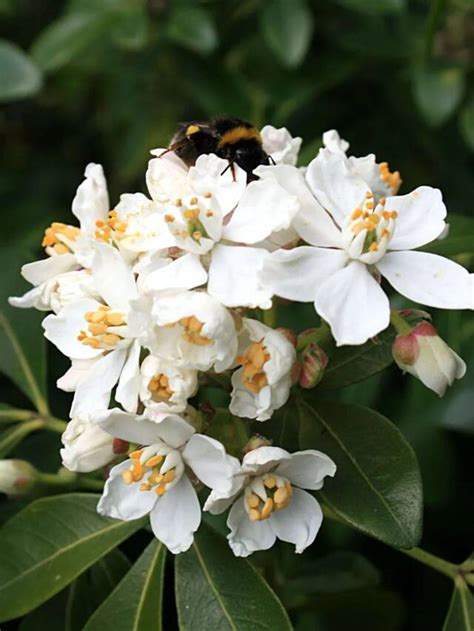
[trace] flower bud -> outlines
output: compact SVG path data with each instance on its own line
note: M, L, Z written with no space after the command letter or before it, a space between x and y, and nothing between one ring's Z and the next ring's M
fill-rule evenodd
M7 459L5 460L0 460L0 492L12 496L17 496L26 494L32 489L38 476L35 468L27 462L22 460Z
M253 434L248 441L241 451L246 454L260 447L265 446L272 446L272 441L258 434Z
M100 427L85 420L80 418L74 418L68 423L67 427L62 436L62 440L64 447L60 452L64 466L71 471L84 473L93 471L102 467L110 462L114 457L114 440L111 435L106 432Z
M448 386L452 385L455 379L459 379L463 377L466 371L466 366L464 362L438 335L435 328L431 323L424 321L416 325L410 333L397 336L392 347L393 358L397 364L404 372L408 372L419 379L426 386L435 392L442 397Z
M118 438L113 438L112 445L112 449L114 454L117 455L123 454L128 452L130 443L128 441Z
M291 329L283 327L278 327L276 330L286 337L286 339L296 348L297 344L297 337L296 335Z
M328 363L328 357L324 350L315 343L310 343L305 349L302 354L301 361L301 370L299 378L299 384L302 388L309 389L315 387L321 380L324 374L324 371Z

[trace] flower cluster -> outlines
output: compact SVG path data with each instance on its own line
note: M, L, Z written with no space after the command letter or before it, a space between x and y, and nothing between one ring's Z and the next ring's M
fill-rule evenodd
M22 266L22 274L33 286L24 296L9 299L13 305L52 312L43 321L44 334L72 363L57 387L74 394L61 454L65 468L86 473L112 464L98 511L123 521L149 515L153 532L174 554L188 549L202 517L197 491L203 484L211 490L203 509L216 514L228 509L229 543L236 556L271 547L276 538L293 543L301 553L315 538L323 519L316 499L305 490L320 490L325 477L335 475L337 465L326 455L312 449L291 454L276 446L256 446L239 462L221 443L207 435L199 412L190 404L203 381L230 377L230 414L263 423L287 402L293 384L309 389L319 383L328 360L324 351L312 342L297 356L294 335L263 323L276 298L313 303L320 318L328 324L337 346L363 344L390 325L390 301L381 286L382 276L397 291L414 302L441 308L474 308L473 278L462 266L439 256L415 250L444 234L446 210L439 190L424 186L399 197L400 175L370 155L360 158L347 155L348 144L333 130L323 135L324 146L306 168L296 166L301 139L267 125L261 132L264 150L272 157L272 165L258 167L249 179L244 171L213 154L200 156L190 169L173 152L155 149L146 174L148 193L124 194L111 210L102 166L89 163L72 205L76 226L56 222L46 229L42 243L47 258ZM415 332L409 358L400 340L398 365L416 375L422 374ZM423 375L422 380L441 393L440 381ZM455 376L461 376L460 359L456 357ZM430 342L430 352L437 357L439 347Z

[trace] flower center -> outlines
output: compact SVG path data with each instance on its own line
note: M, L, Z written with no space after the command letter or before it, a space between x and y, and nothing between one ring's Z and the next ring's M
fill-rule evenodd
M180 220L175 226L171 226L173 234L177 237L185 239L189 237L199 244L202 238L210 238L200 218L202 212L204 212L208 218L212 217L214 213L209 207L203 210L199 206L199 201L197 197L193 197L189 200L189 204L185 206L182 199L176 199L173 203L176 207L179 214L179 218L184 222L184 227ZM164 215L165 222L173 225L176 221L176 216L170 212ZM208 200L212 197L212 193L205 193L203 197Z
M128 225L127 221L123 218L117 218L117 210L110 210L108 214L110 218L106 221L98 220L95 223L97 229L95 233L95 239L109 243L113 240L111 239L118 241L125 238Z
M169 448L163 444L156 444L145 448L136 450L129 454L131 461L130 467L122 472L122 479L124 483L128 485L133 483L140 482L140 491L149 491L154 490L159 497L163 496L170 487L177 483L184 470L184 466L178 452ZM146 477L145 481L141 481Z
M379 165L379 172L381 179L391 188L393 196L397 194L401 184L401 179L399 171L390 172L388 162L384 162Z
M269 473L254 479L247 487L245 491L244 505L250 521L261 521L270 517L273 512L285 509L290 503L293 492L290 482L284 477Z
M172 396L174 392L169 385L169 381L167 375L160 373L153 376L150 380L148 386L148 390L152 393L152 398L155 402L159 402L167 400Z
M375 209L373 194L367 193L362 207L356 208L347 219L342 231L342 236L345 248L350 257L369 264L374 263L384 255L394 231L398 214L396 211L385 210L385 198L380 199Z
M205 346L212 343L212 339L201 334L203 323L196 317L193 314L192 316L181 318L178 323L184 328L183 337L184 340L192 344L199 346Z
M45 231L44 236L42 241L42 245L46 250L49 255L58 254L64 254L72 252L72 245L78 237L80 233L80 229L76 227L57 222L53 222Z
M88 332L81 330L77 338L82 343L96 349L110 350L110 347L114 347L120 341L124 339L119 333L120 329L116 329L126 324L126 316L120 312L114 311L108 306L102 304L97 311L87 312L84 316L85 320L90 323L87 328Z
M264 387L269 384L265 372L262 370L264 365L271 357L262 341L252 343L249 345L244 355L237 357L236 362L243 366L241 377L242 383L246 389L253 393L258 393Z

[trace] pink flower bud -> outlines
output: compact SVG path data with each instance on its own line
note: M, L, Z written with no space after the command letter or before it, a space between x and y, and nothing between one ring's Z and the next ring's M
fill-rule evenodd
M112 447L113 453L117 455L127 453L129 448L129 442L121 439L119 438L113 438Z
M12 496L17 496L27 494L33 488L38 476L36 469L26 461L10 459L0 460L0 492Z
M307 389L315 387L321 380L324 374L324 371L328 363L328 359L327 355L321 347L314 343L310 343L304 350L301 358L302 362L299 380L299 385L303 388Z
M291 329L283 327L278 327L276 330L286 337L286 338L296 349L297 343L297 337L296 335Z
M439 337L435 328L430 322L422 321L417 324L410 333L397 336L392 347L392 352L395 362L404 372L408 372L419 379L425 386L442 396L449 385L453 383L455 379L459 379L464 376L466 369L464 361Z

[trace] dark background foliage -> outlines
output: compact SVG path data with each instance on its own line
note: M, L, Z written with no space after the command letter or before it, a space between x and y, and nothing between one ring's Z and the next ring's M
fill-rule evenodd
M247 118L257 125L285 126L304 139L301 162L311 159L320 145L322 131L335 127L350 143L355 156L372 152L402 173L404 193L423 183L441 188L453 219L446 253L469 267L473 265L474 85L474 5L472 0L232 0L211 1L175 0L0 0L0 106L2 227L0 255L3 297L23 287L17 279L19 263L39 257L42 230L53 221L70 221L70 203L88 161L104 164L114 205L120 192L144 190L144 174L151 147L166 146L179 121L226 113ZM327 519L318 540L302 557L294 556L288 545L278 544L274 552L254 556L288 609L297 629L391 631L441 628L450 597L450 581L392 550ZM473 494L472 455L474 427L473 322L469 314L433 313L439 331L472 367L464 381L456 383L442 401L416 381L392 369L343 391L343 400L370 405L395 422L415 448L421 466L425 496L423 547L457 563L469 555L473 539ZM57 436L31 435L14 453L52 472L59 466ZM55 415L66 418L68 398L55 390L55 381L67 365L55 350L50 348L48 386ZM7 379L0 380L1 401L27 406ZM286 314L299 329L313 325L310 311ZM38 318L32 317L32 344L41 346ZM2 505L3 517L15 510L8 501ZM125 552L134 555L134 539Z

